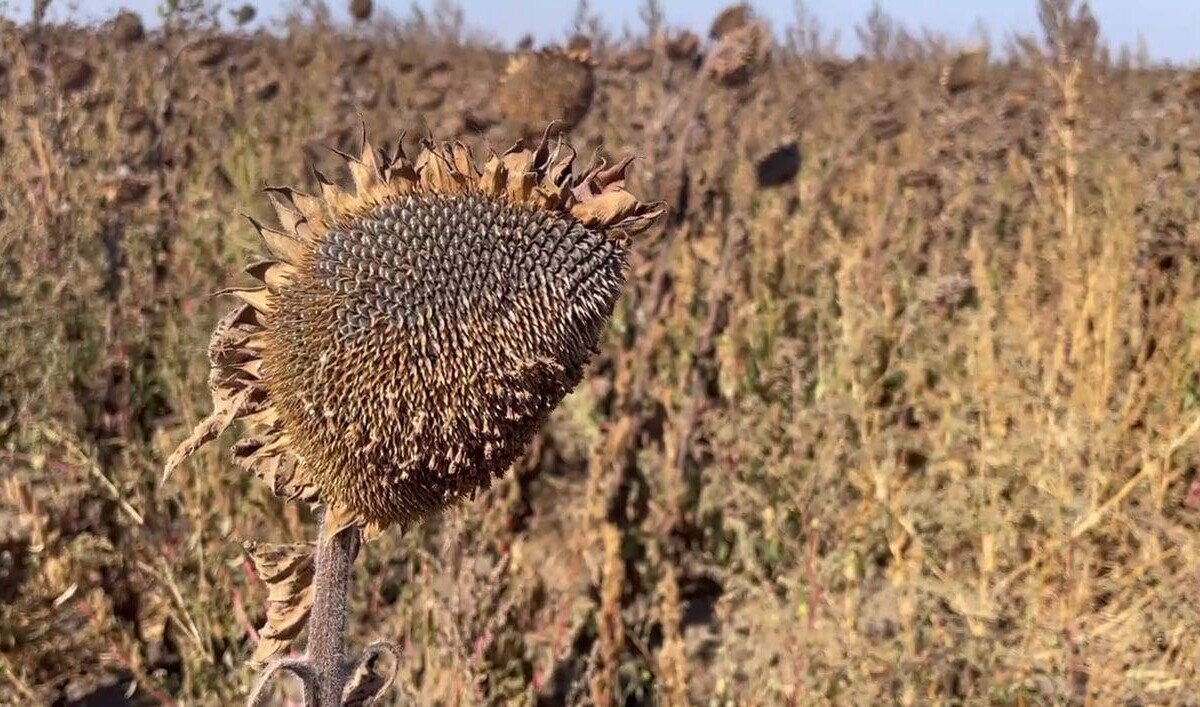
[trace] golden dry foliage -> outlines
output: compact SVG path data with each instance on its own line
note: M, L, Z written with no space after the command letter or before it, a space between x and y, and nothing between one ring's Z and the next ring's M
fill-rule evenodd
M366 545L353 587L354 645L387 636L404 646L396 700L414 704L591 704L593 694L621 704L1190 705L1200 688L1200 251L1200 108L1195 71L1138 65L1097 49L1094 23L1064 2L1043 2L1047 38L1020 41L1013 56L994 50L981 82L951 94L939 80L958 52L935 44L881 44L881 58L852 61L771 47L772 59L752 81L731 92L701 74L703 63L661 61L634 77L612 55L654 42L597 48L594 98L569 135L582 157L637 154L629 190L669 198L671 213L632 243L628 284L594 363L511 471L470 504ZM162 486L160 468L178 441L211 411L205 343L229 303L211 298L259 240L236 213L275 223L260 188L281 182L320 192L310 167L341 180L343 160L322 145L358 155L361 120L382 133L398 125L466 143L479 157L517 137L493 98L509 57L474 43L434 42L403 27L352 35L312 19L237 40L217 64L195 61L196 29L121 45L109 29L0 27L0 493L0 703L50 704L125 694L163 704L226 705L244 701L270 592L241 543L292 545L308 540L309 514L238 471L227 448L211 444ZM801 159L796 175L762 189L759 162L793 140ZM93 65L95 76L76 93L62 94L52 64L62 52ZM436 108L413 109L409 96L434 76L446 93ZM110 190L124 178L146 182L147 193L129 202ZM278 95L264 103L252 91L278 80Z

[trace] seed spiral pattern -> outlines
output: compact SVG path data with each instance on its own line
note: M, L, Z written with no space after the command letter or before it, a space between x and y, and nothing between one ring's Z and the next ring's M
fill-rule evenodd
M557 214L491 200L475 195L405 197L328 233L303 271L276 294L275 313L263 355L266 385L322 493L379 520L415 518L481 488L507 469L548 414L579 381L622 286L625 251L614 239Z

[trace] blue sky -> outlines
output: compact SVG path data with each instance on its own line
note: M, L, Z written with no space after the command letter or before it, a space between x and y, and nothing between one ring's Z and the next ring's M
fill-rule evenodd
M1145 39L1151 58L1182 63L1200 63L1200 0L1092 0L1092 7L1100 22L1104 38L1113 46L1136 46L1139 35ZM881 0L884 10L910 27L933 29L954 38L970 38L977 19L986 24L993 39L1000 40L1010 31L1037 31L1035 0ZM574 12L575 0L460 0L470 24L508 42L528 32L541 39L562 38ZM853 27L867 14L874 0L806 0L807 8L827 27L841 32L843 50L854 52L857 48ZM151 18L160 0L52 0L52 17L62 18L76 8L75 16L105 17L118 7L129 7ZM662 0L669 24L704 29L714 14L730 0ZM591 4L617 33L624 24L639 27L638 8L643 0L592 0ZM793 0L761 0L753 4L779 28L788 24L793 16ZM293 6L297 0L253 0L265 22ZM27 17L32 0L0 0L6 14ZM376 5L403 15L412 4L411 0L375 0ZM344 20L345 0L327 0ZM224 0L225 6L236 7L243 0Z

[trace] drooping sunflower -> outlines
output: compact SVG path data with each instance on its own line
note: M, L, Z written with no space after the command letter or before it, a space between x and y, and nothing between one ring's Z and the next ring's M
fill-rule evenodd
M665 210L661 204L641 202L623 188L630 160L574 171L575 152L567 145L544 138L534 149L520 144L478 167L465 145L426 143L414 162L399 147L389 156L371 147L364 130L361 156L344 156L355 187L351 194L318 173L320 196L280 186L266 189L279 219L278 229L253 222L273 256L245 268L261 284L225 290L241 302L217 324L209 346L213 411L167 460L167 472L238 420L247 432L232 448L235 459L283 496L324 505L326 538L353 524L369 536L390 525L412 523L490 485L519 456L554 407L580 382L624 283L629 236L647 228Z
M548 123L554 122L564 129L576 125L585 117L591 107L596 89L595 63L587 51L563 51L559 48L518 54L510 60L494 95L495 102L506 122L520 135L531 136Z

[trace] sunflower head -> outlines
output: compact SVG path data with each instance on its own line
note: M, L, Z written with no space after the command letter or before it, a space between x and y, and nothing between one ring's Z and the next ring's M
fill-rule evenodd
M558 402L579 383L623 285L629 235L647 227L664 211L662 205L642 203L623 188L629 160L574 172L574 151L544 139L536 148L516 147L478 167L465 146L427 143L414 162L400 149L387 157L373 149L364 136L360 157L345 156L355 189L348 193L320 174L320 196L280 187L267 189L280 223L277 229L253 222L274 256L246 268L262 284L226 290L242 302L215 327L209 350L214 411L168 460L168 471L236 420L244 420L249 433L233 446L234 457L283 496L326 505L327 534L353 524L371 531L416 520L486 487L515 460Z
M714 40L720 40L733 32L751 24L755 18L755 14L753 10L747 3L739 2L726 7L716 16L710 26L709 37Z
M562 128L570 128L584 118L590 108L595 91L594 63L586 50L565 51L553 49L519 54L511 59L496 91L495 101L503 117L516 133L529 137L535 134L548 123L559 123Z
M770 34L763 24L755 22L731 30L722 37L706 60L706 66L709 74L718 84L728 87L740 87L751 81L766 65L770 56Z

